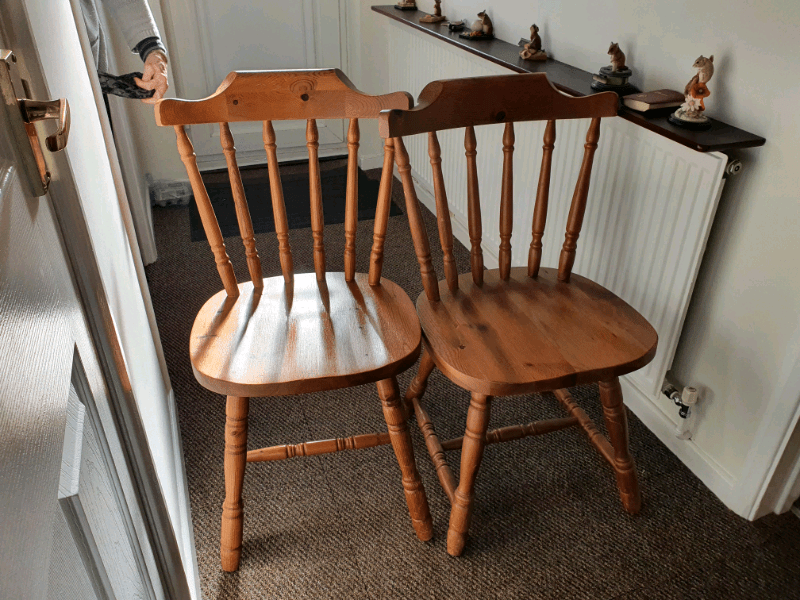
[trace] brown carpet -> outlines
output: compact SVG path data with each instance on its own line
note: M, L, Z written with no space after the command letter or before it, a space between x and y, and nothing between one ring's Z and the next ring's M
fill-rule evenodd
M416 455L434 519L434 539L426 544L417 541L410 525L392 447L249 465L244 484L245 516L244 547L240 570L233 575L222 572L219 565L219 526L224 490L223 467L224 398L204 390L193 377L187 352L191 323L203 302L222 288L207 244L189 242L189 208L160 208L153 211L160 259L146 270L178 407L186 459L203 598L366 599L432 598L673 599L800 599L800 520L790 514L749 523L728 510L631 414L631 449L638 466L645 506L636 518L621 509L612 472L576 429L488 447L479 474L472 535L462 558L450 558L445 550L449 505L438 484L416 425L412 423ZM255 399L251 402L249 448L379 431L384 428L377 391L373 385L298 397ZM389 220L384 275L405 288L414 299L422 290L405 215ZM429 411L442 438L462 435L469 396L435 371L426 394ZM501 398L494 402L491 427L565 415L552 397ZM313 271L310 229L289 232L297 271ZM343 225L332 225L325 230L329 270L342 270ZM256 236L266 277L280 274L274 234ZM367 271L372 221L358 222L359 271ZM600 423L596 387L574 389L576 400ZM234 237L226 241L240 281L247 278L242 245ZM459 244L455 252L461 272L468 270L468 252ZM436 245L435 218L424 211L432 245ZM434 265L442 275L441 255L434 246ZM400 377L403 390L416 368ZM394 199L402 198L398 181L394 184ZM458 452L449 460L457 472Z

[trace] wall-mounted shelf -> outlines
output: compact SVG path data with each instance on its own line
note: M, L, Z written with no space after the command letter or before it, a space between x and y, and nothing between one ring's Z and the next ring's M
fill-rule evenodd
M552 59L542 62L523 61L519 56L520 47L498 39L472 42L458 37L458 32L450 32L444 23L420 23L418 19L427 13L420 11L398 11L392 5L372 6L374 11L492 62L519 73L546 73L553 84L563 92L577 96L584 96L593 93L590 86L593 77L591 73ZM621 107L619 117L700 152L724 151L739 148L758 147L765 143L766 139L712 118L712 127L705 131L692 131L673 126L668 120L669 111L652 114L643 114Z

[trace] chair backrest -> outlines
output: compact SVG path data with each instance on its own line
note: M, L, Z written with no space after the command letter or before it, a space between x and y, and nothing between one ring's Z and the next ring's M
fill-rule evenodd
M219 123L221 144L226 160L241 235L245 248L249 272L255 289L263 289L261 262L256 247L252 223L229 123L244 121L262 121L264 144L267 158L273 211L282 273L287 285L292 285L294 269L288 237L288 224L277 158L276 138L272 121L307 119L306 135L309 158L309 176L314 263L317 280L325 281L324 223L318 150L319 140L316 119L349 119L348 138L348 169L346 190L344 267L347 282L355 277L355 243L358 206L358 177L359 119L376 119L382 109L409 109L414 99L404 91L375 97L357 90L339 69L286 71L243 71L230 73L212 96L201 100L164 99L156 103L155 114L157 125L175 127L179 152L188 174L204 229L212 250L222 282L229 297L238 297L238 286L216 217L198 168L194 150L185 130L186 125ZM379 285L391 191L391 177L382 177L379 194L370 264L370 284ZM393 145L390 141L384 145L384 172L393 170L394 154Z
M430 247L421 216L403 136L427 132L439 232L444 258L445 277L450 291L458 290L458 276L453 255L453 237L441 164L442 160L437 131L464 127L467 170L468 225L471 248L471 274L476 285L483 283L482 229L478 182L475 126L506 123L502 139L504 159L500 195L500 220L499 270L502 280L509 280L511 264L511 243L513 204L513 180L514 122L546 120L542 161L533 217L532 236L528 260L528 276L536 278L539 271L549 192L552 157L556 134L556 120L590 118L583 159L570 210L559 265L559 280L569 282L586 205L594 153L598 145L600 118L617 116L618 98L612 91L580 98L570 97L555 89L544 74L519 74L436 81L427 85L421 93L416 107L410 110L389 110L382 113L379 122L381 137L394 140L397 165L403 184L409 221L426 294L430 301L439 301L438 280L430 259Z

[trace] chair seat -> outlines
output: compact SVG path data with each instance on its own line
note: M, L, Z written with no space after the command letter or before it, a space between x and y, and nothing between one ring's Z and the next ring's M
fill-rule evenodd
M558 282L556 269L542 268L537 279L528 278L526 268L514 268L508 281L501 281L498 270L485 271L483 287L476 287L469 273L459 276L459 290L452 294L444 281L439 282L441 301L430 303L424 293L417 299L417 309L427 343L437 367L451 380L468 390L489 395L509 395L551 390L607 380L635 370L647 364L655 355L658 333L637 311L605 288L583 277L573 274L569 283Z
M384 278L379 286L369 286L367 274L356 274L353 282L346 283L344 273L328 272L324 286L317 283L315 273L295 274L293 286L285 286L283 277L266 278L260 295L255 293L251 282L239 284L240 296L231 300L223 290L210 298L198 313L191 332L190 348L191 362L197 380L207 389L230 396L253 397L292 394L334 389L378 381L394 375L410 367L417 360L421 347L421 332L413 303L400 287Z

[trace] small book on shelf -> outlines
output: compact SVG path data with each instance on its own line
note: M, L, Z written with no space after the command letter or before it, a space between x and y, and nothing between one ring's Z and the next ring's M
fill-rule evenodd
M628 95L623 98L623 102L627 107L637 111L644 112L664 108L679 106L684 103L685 99L684 95L680 92L667 89L653 91Z

